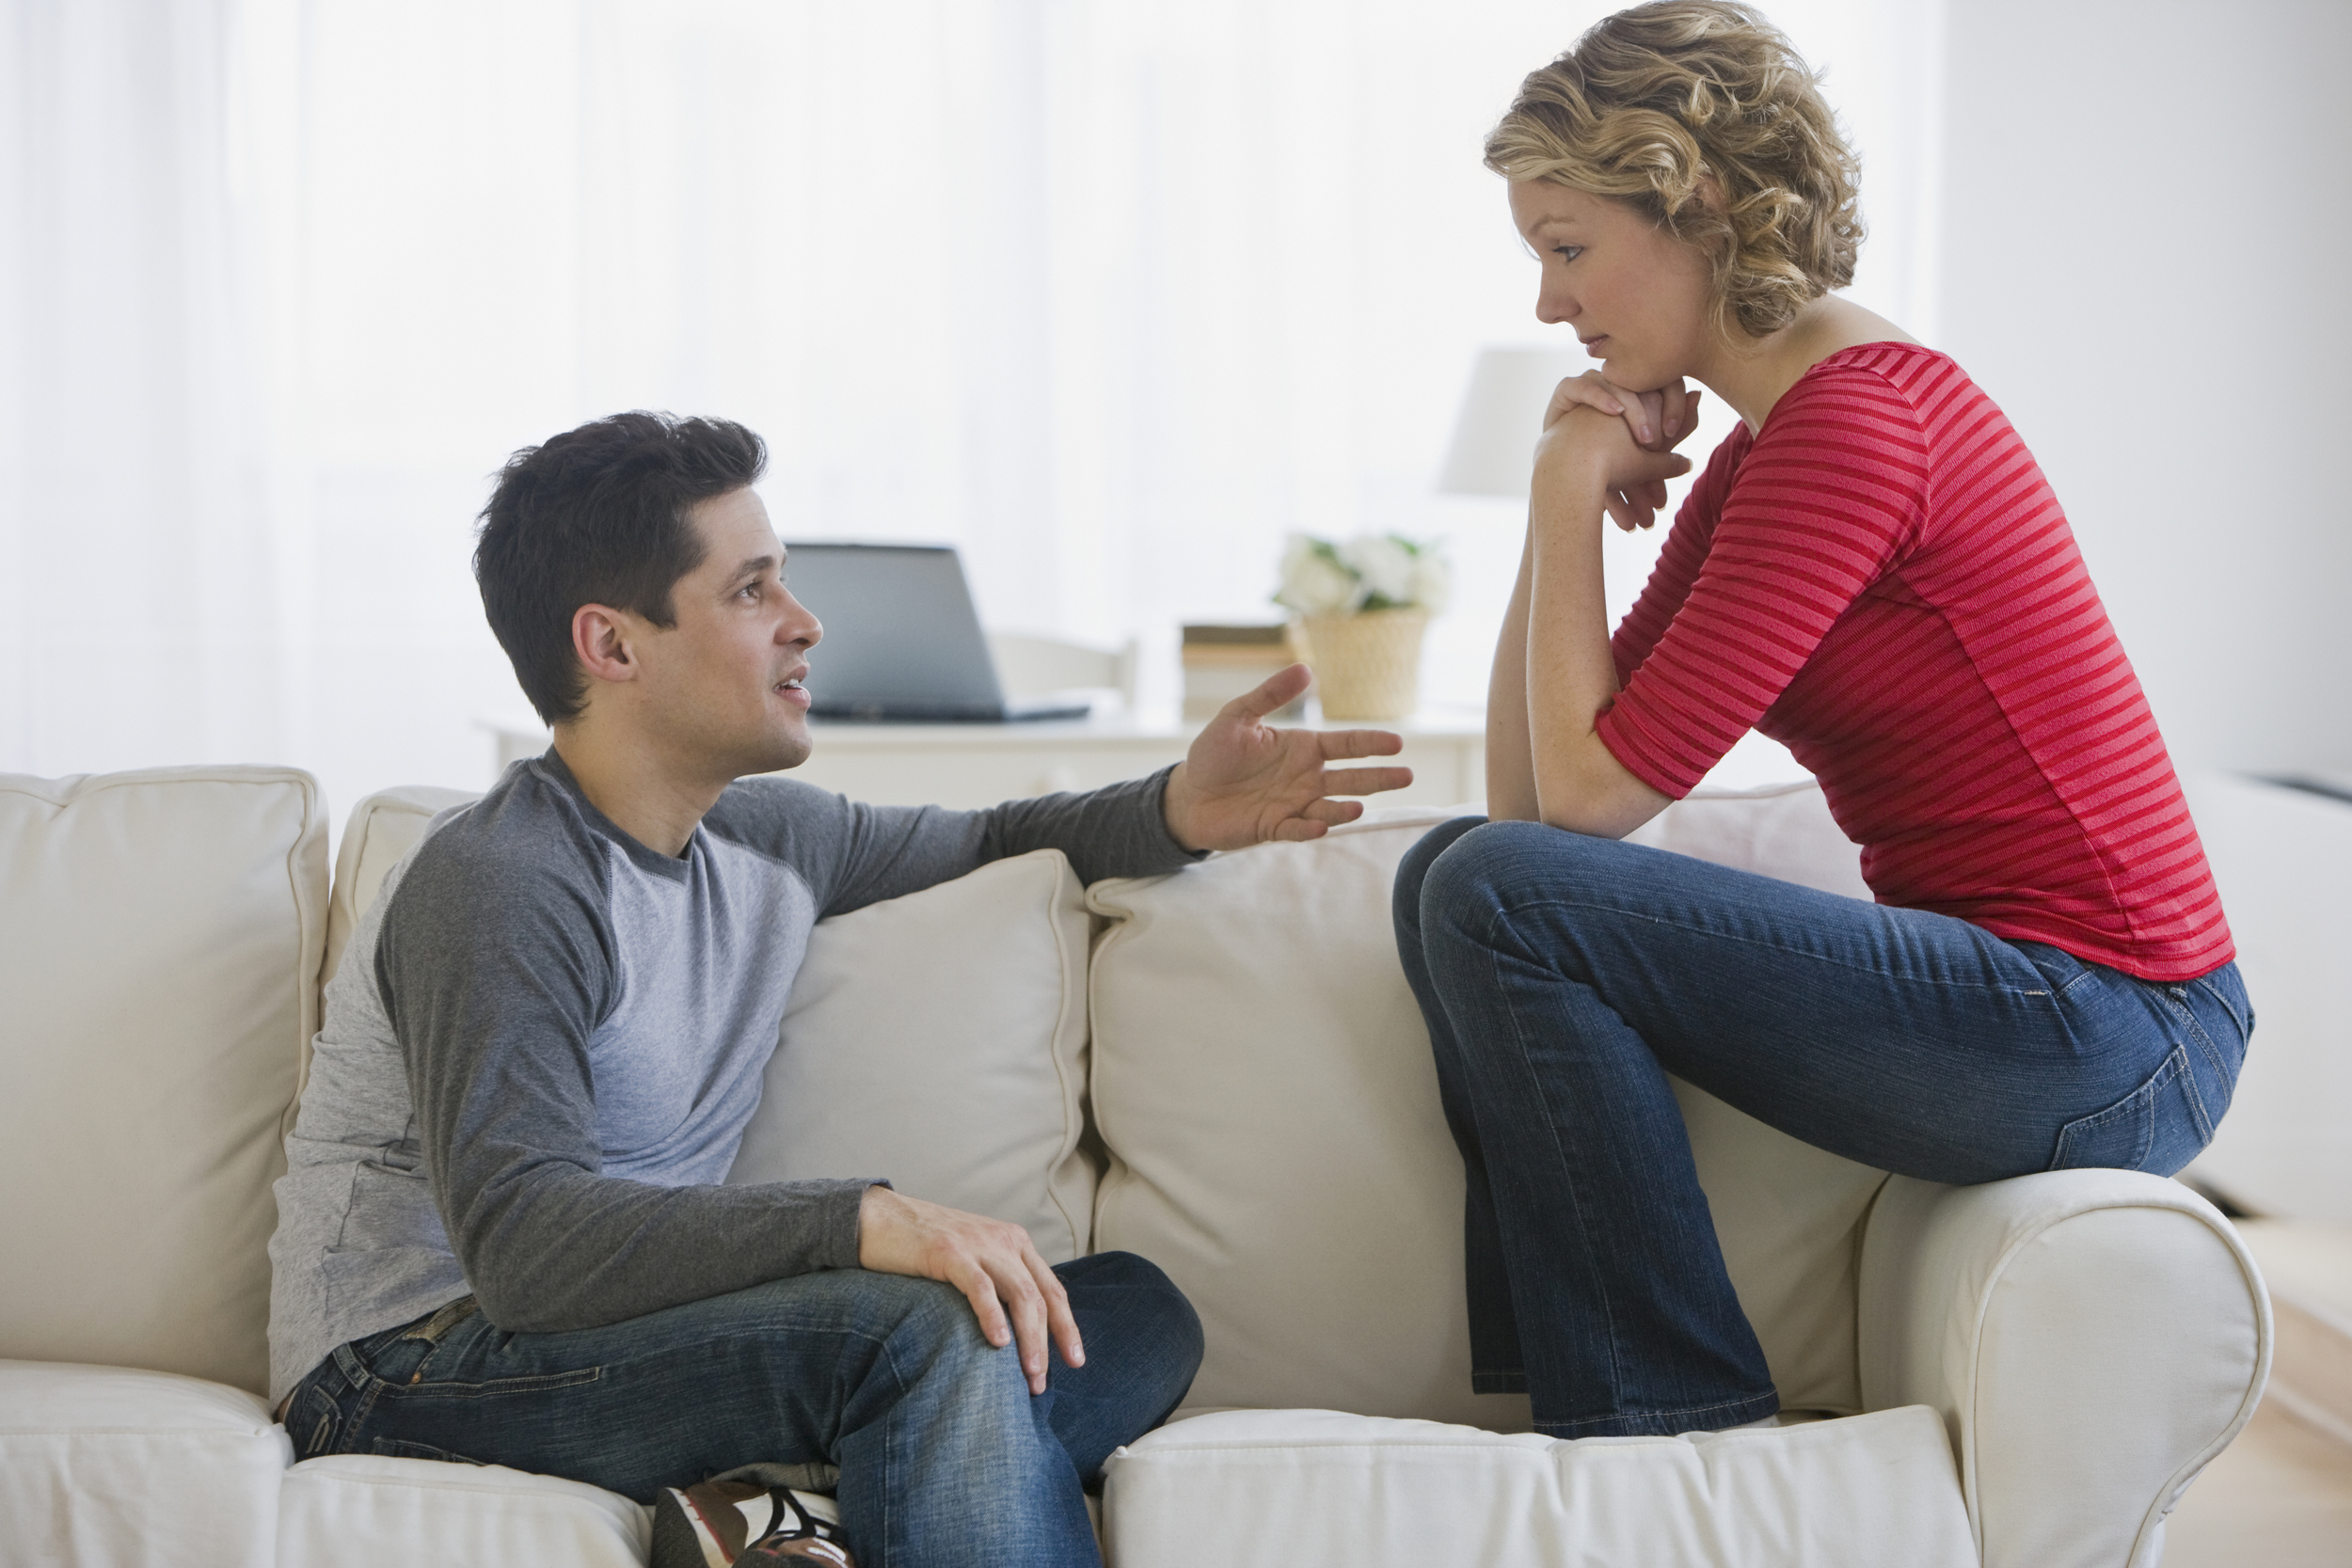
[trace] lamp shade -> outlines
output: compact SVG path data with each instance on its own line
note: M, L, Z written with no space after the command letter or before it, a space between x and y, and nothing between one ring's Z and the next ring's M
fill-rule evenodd
M1578 372L1581 354L1549 348L1491 345L1478 353L1438 488L1448 493L1524 498L1529 493L1534 442L1540 433L1542 415L1557 382Z

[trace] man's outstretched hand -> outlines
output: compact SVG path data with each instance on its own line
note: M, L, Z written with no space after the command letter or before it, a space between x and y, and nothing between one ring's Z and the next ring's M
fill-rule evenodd
M1169 832L1181 844L1191 850L1240 848L1270 840L1309 841L1362 814L1360 801L1331 797L1370 795L1410 784L1411 769L1403 767L1333 768L1329 764L1349 759L1392 755L1403 750L1399 736L1380 730L1321 731L1269 728L1261 721L1305 691L1311 679L1307 666L1295 663L1225 706L1198 736L1167 784L1164 809Z

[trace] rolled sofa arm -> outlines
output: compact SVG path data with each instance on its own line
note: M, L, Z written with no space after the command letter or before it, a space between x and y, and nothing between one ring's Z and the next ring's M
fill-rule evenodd
M2271 1368L2272 1317L2266 1289L2240 1239L2213 1205L2179 1183L2137 1172L2081 1170L2039 1174L1975 1187L1950 1187L1897 1177L1886 1182L1867 1222L1859 1264L1859 1376L1866 1409L1925 1403L1942 1413L1960 1464L1967 1513L1985 1568L2149 1568L2161 1557L2164 1519L2192 1481L2249 1419Z

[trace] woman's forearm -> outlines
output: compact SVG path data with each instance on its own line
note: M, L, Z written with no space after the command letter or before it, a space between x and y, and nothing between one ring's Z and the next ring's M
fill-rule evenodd
M1486 723L1486 789L1487 815L1491 820L1537 820L1538 798L1532 763L1527 695L1529 600L1533 569L1533 533L1524 545L1516 583L1502 626L1489 682Z
M1670 801L1618 762L1597 733L1597 721L1619 690L1607 625L1601 542L1604 487L1600 475L1581 463L1540 464L1531 507L1525 679L1529 761L1540 821L1589 834L1617 838L1646 821Z

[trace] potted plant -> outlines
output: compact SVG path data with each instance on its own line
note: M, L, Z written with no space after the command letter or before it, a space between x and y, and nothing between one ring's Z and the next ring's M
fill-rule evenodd
M1451 567L1436 542L1418 542L1394 534L1365 534L1342 542L1293 533L1287 545L1275 602L1293 611L1305 657L1314 670L1324 717L1340 720L1395 720L1409 716L1417 706L1420 649L1429 617L1443 610L1451 588Z

